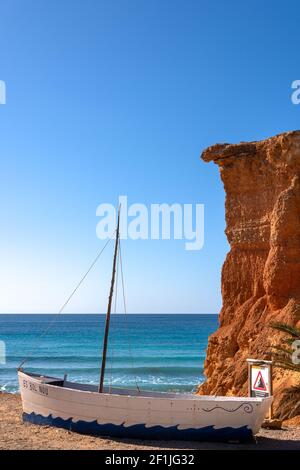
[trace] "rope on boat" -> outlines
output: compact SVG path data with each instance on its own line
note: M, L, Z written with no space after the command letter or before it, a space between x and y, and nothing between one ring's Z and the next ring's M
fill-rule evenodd
M105 249L115 235L116 231L114 231L96 257L84 275L74 289L67 299L56 314L55 313L54 317L47 327L41 334L37 336L33 346L32 351L34 351L38 341L46 335L56 321L58 316L61 314L76 292L82 284L92 269L95 265ZM19 371L26 362L27 362L30 357L31 356L27 356L21 363L18 368Z
M130 355L132 369L134 370L134 361L132 353L131 342L128 324L127 319L127 311L125 295L124 278L123 269L122 258L121 247L121 243L119 239L119 256L120 266L121 278L122 286L123 302L125 317L125 322L127 333L129 351L129 355ZM134 376L136 387L140 394L140 390L137 379L137 377L134 373Z
M127 311L125 295L124 278L122 261L121 248L121 243L119 238L118 255L116 269L116 284L114 298L114 315L117 311L118 289L119 279L121 273L122 295L123 305L125 316L125 324L130 360L132 369L134 372L134 362L131 345L129 329L127 319ZM114 335L112 334L110 335L111 349L110 374L109 381L109 390L111 390L112 386L113 366L115 350L115 346ZM134 379L137 391L140 393L140 389L138 383L136 374L134 374ZM111 320L111 326L115 325L115 320L113 323ZM112 319L114 316L112 314Z
M109 390L111 394L112 385L113 367L114 358L115 346L114 335L112 334L110 335L111 349L110 369L109 384ZM119 258L120 254L118 250L117 256L116 273L116 282L114 302L114 306L113 313L116 314L117 308L118 287L119 271ZM115 325L115 321L112 321L114 315L112 315L111 320L111 328Z

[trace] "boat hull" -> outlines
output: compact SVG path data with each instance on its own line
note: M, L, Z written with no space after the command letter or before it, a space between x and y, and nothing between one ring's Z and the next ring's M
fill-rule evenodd
M110 393L97 393L96 388L92 386L77 384L49 377L36 376L19 371L19 379L23 410L23 420L29 422L41 425L50 425L88 435L146 439L174 440L219 441L248 441L257 433L264 418L272 402L272 398L247 398L198 396L190 394L175 394L148 392L139 393L131 390L114 390Z

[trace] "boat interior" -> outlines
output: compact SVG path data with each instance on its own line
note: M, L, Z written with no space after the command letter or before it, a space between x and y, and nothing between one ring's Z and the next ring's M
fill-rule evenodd
M211 400L216 399L224 401L228 401L243 402L247 399L247 402L260 402L262 398L247 397L213 396L197 395L191 392L181 393L183 392L160 392L140 390L136 388L132 389L124 388L109 387L105 386L102 393L129 396L152 397L162 398L183 399L192 399ZM62 387L73 390L93 392L98 392L98 385L87 384L69 381L66 374L63 379L34 373L21 370L21 372L43 384L47 384L53 386Z

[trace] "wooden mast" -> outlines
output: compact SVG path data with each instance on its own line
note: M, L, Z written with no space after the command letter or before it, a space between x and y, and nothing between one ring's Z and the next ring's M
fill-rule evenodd
M115 281L116 267L118 249L119 239L119 234L120 212L120 205L118 211L118 216L116 233L116 237L114 253L113 264L111 284L107 310L106 319L104 338L103 342L102 363L101 369L99 389L99 393L103 393L103 389L105 370L107 350L108 339L110 320L111 310L113 295Z

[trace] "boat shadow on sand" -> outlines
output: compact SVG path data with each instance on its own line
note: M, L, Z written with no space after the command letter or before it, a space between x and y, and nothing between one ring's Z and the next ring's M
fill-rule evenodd
M180 450L178 449L187 450L187 449L194 450L300 450L300 441L298 440L286 439L282 433L288 433L289 431L281 430L283 431L270 431L274 437L259 436L246 443L230 442L207 442L185 441L168 441L146 440L118 438L114 438L108 437L109 440L120 443L120 444L124 443L137 446L169 450ZM275 432L280 432L282 437L278 438L275 437Z

